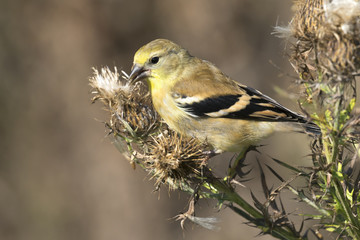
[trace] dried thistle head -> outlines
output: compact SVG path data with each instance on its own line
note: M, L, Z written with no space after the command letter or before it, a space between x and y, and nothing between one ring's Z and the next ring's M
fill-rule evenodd
M294 6L293 8L295 12L294 17L290 25L292 30L293 35L298 38L305 40L308 40L315 36L322 22L324 17L322 8L323 4L323 0L299 0L294 2Z
M346 34L354 33L357 24L359 24L360 8L360 4L358 0L296 0L293 7L295 13L290 25L293 33L297 38L310 40L315 37L321 38L328 33L337 29Z
M350 34L354 33L354 31L358 26L359 22L360 10L360 2L357 0L326 0L324 3L324 13L326 21L333 26L335 26L341 30L345 34Z
M323 5L324 13L324 22L319 39L319 52L323 61L322 65L331 72L340 72L343 74L351 74L356 71L360 66L360 2L356 0L326 0Z
M106 109L110 112L111 116L109 123L110 128L117 134L130 138L133 140L144 140L146 136L154 132L160 125L160 119L157 113L152 106L150 94L147 87L144 83L140 82L133 84L130 83L128 75L122 71L120 75L115 67L113 72L107 67L103 67L100 72L96 69L94 69L94 74L90 79L90 84L93 88L92 93L96 95L92 98L92 101L101 100L105 105Z
M313 82L314 79L313 72L317 67L310 61L315 58L314 53L314 47L315 49L314 40L317 38L319 29L324 21L323 6L323 0L295 0L293 6L294 16L288 26L283 27L277 26L274 33L279 37L287 39L291 46L290 61L295 70L303 81L309 82Z
M291 37L295 39L293 43L293 49L291 57L291 61L295 69L300 75L303 80L307 81L314 80L314 76L319 66L326 73L334 73L349 74L354 72L360 67L360 2L356 0L298 0L294 2L294 17L288 27L276 27L275 31L281 36Z
M338 35L328 39L328 41L319 42L319 60L321 65L326 72L335 73L350 74L355 72L359 68L360 64L360 39L349 38L343 35Z
M170 187L176 188L180 182L183 182L188 180L195 176L201 176L201 169L208 158L208 156L204 152L206 145L193 138L184 137L169 129L165 129L156 136L152 136L150 141L146 144L147 148L146 158L145 160L147 169L156 180L156 184L158 185L162 183L170 183Z

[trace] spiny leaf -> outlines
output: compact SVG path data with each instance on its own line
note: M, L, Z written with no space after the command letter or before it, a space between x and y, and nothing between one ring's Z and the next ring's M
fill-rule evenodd
M251 192L251 196L254 202L255 207L261 211L263 212L265 209L263 205L255 196L251 190L250 194Z
M274 169L273 171L273 167L272 169L269 165L266 164L267 168L282 182L286 182L285 181Z
M267 200L267 201L273 209L278 210L278 208L275 201L273 201L271 194L271 189L268 188L266 181L265 175L263 170L258 159L257 160L258 166L259 166L261 181L262 186L264 194Z
M270 158L277 163L282 166L298 173L304 173L302 174L307 175L306 173L286 163L275 158L269 156L269 158Z
M232 205L228 205L228 207L238 214L245 218L246 219L250 222L256 224L258 221L254 218L252 217L244 211L239 208Z

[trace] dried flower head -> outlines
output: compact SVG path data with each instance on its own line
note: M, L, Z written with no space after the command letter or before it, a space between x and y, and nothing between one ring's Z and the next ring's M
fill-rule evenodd
M359 46L360 42L360 35L358 39L354 39L353 37L349 38L345 35L333 35L333 37L329 37L327 42L326 40L319 42L318 47L318 59L321 65L326 71L345 74L349 74L354 73L359 66L360 62L360 50Z
M97 94L93 99L94 101L98 98L106 101L111 100L114 102L117 95L119 91L126 93L130 92L132 87L130 85L124 78L120 78L120 75L116 67L114 67L114 73L107 67L103 67L100 72L95 68L93 68L94 74L90 79L90 85L96 90L92 93Z
M141 139L144 135L148 135L154 132L160 125L159 117L152 105L150 95L147 88L144 83L140 82L131 85L126 73L122 71L120 75L115 67L113 72L107 67L103 67L100 72L96 69L94 69L94 75L90 79L90 84L94 89L92 93L95 94L92 101L100 100L105 103L106 108L110 111L111 117L109 124L110 128L117 134L136 140Z
M353 0L299 0L295 2L295 15L288 27L277 27L276 30L279 36L290 38L294 38L292 55L290 60L295 69L299 74L302 80L313 82L314 78L317 74L316 72L320 69L325 74L335 73L337 75L342 75L344 80L347 81L350 75L357 71L360 65L360 5L359 1ZM338 81L338 77L336 77L335 81Z
M172 187L176 188L179 182L186 181L195 176L200 176L201 174L200 170L208 158L208 156L204 152L206 145L193 138L188 138L180 135L171 130L167 129L158 134L157 136L153 136L147 144L148 150L146 156L146 167L156 180L156 184L158 184L170 181L172 183Z
M324 12L326 21L330 24L338 27L342 30L344 34L351 34L359 23L360 9L360 2L356 0L326 0L324 3Z
M323 0L299 0L295 2L294 7L295 12L294 17L290 25L291 31L295 37L306 40L315 36L320 26L323 21L323 12L322 10Z

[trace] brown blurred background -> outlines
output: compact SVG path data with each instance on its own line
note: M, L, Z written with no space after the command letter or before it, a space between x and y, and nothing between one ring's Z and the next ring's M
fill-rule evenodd
M284 43L270 34L277 22L287 24L291 17L291 2L283 0L269 0L263 1L243 0L235 1L195 0L169 1L151 0L118 1L110 0L46 0L2 0L0 4L0 108L0 239L103 239L248 239L255 238L260 231L242 224L246 221L227 209L217 212L213 202L202 202L198 207L198 215L204 217L214 216L220 219L221 231L213 232L187 223L185 231L171 218L185 210L188 196L175 191L170 193L164 188L158 193L153 193L154 184L141 169L133 170L107 138L102 121L108 119L100 104L91 105L88 77L92 75L91 67L118 66L129 72L134 52L142 45L155 38L168 38L187 48L194 55L213 62L227 74L274 97L287 106L297 110L296 104L282 98L272 90L275 85L288 89L293 84L291 78L279 77L280 73L269 61L273 62L286 72L291 72L287 59L283 55ZM289 156L288 162L303 161L307 145L304 137L286 135L288 145L274 144L269 151L276 157ZM259 187L252 190L261 196L260 185L256 182L247 185ZM222 175L221 160L216 160L211 163L219 167ZM267 236L256 239L272 239ZM250 189L243 189L247 195ZM251 158L246 161L252 164Z

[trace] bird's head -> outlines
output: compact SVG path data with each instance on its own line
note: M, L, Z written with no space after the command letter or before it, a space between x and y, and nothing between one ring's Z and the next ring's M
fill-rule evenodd
M184 60L188 57L190 57L189 53L184 49L178 45L168 40L164 39L157 39L145 45L138 50L135 54L132 69L130 76L130 80L134 82L141 80L147 80L149 84L151 89L160 88L164 85L163 82L166 81L168 86L170 81L174 80L177 71L182 68Z

